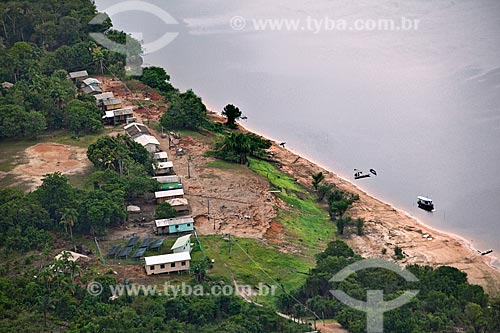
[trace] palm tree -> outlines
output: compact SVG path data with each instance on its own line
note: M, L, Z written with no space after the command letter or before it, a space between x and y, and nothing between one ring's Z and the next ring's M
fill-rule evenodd
M69 228L70 238L73 242L73 238L72 229L77 222L78 218L78 212L73 208L64 208L62 212L62 216L60 222L60 223L64 225L67 233Z
M312 176L313 180L312 183L313 188L314 186L315 191L317 191L320 184L324 179L325 178L323 173L322 172L318 172L320 173L314 174Z

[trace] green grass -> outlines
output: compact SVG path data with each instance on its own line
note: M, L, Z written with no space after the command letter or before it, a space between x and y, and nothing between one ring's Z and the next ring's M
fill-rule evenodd
M238 164L224 161L220 160L215 160L205 164L205 167L211 168L215 168L223 170L232 170L239 169L243 168L243 166Z
M272 186L278 189L293 191L303 193L307 192L295 181L295 179L284 173L280 171L274 166L271 163L253 158L249 158L250 162L250 169L265 178L270 182Z
M233 275L240 285L251 285L255 290L260 282L271 285L282 284L287 291L295 289L303 284L307 276L309 269L313 267L314 262L311 258L295 254L291 254L283 253L274 247L266 244L259 240L246 238L239 238L231 237L232 242L231 253L229 242L227 237L217 236L200 236L200 240L206 254L210 259L214 259L213 267L208 273L213 277L220 277L228 282L232 282ZM266 297L261 296L255 299L255 300L261 303L273 304L275 300L272 296ZM194 261L202 258L202 252L198 250L193 250L192 256ZM195 245L195 249L199 248Z
M295 181L295 179L278 170L275 166L268 162L260 160L251 159L250 168L258 174L267 178L273 188L280 190L277 196L288 205L288 209L278 209L278 216L276 220L284 226L287 232L287 241L302 247L304 254L311 256L323 250L326 246L327 242L334 237L335 228L326 211L318 203L314 195L308 192Z

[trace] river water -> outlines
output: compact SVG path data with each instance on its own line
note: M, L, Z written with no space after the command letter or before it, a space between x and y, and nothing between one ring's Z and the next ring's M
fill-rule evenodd
M150 1L171 15L179 23L167 25L161 20L161 11L144 12L145 6L123 2L122 12L112 16L115 27L130 32L141 32L146 43L156 40L166 32L178 32L177 39L161 49L145 56L145 63L164 67L171 76L174 84L182 89L193 88L213 111L220 111L228 102L237 105L248 118L243 125L273 139L286 142L286 147L311 159L352 181L353 169L375 169L379 175L354 182L366 191L406 211L433 227L460 235L479 249L493 248L497 256L500 250L500 178L497 174L500 164L500 4L497 0L451 1L379 1L317 0L313 1L279 0L272 1L212 0ZM325 22L352 25L357 21L392 19L398 24L402 19L418 20L417 28L396 30L345 28L330 29ZM253 25L268 19L301 21L299 26L261 29ZM416 208L416 195L426 195L435 200L436 212L428 213ZM103 11L118 1L97 0L98 8Z

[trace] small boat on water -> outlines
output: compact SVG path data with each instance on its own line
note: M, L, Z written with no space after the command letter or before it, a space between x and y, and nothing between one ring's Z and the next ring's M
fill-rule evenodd
M432 199L422 196L418 196L417 199L417 203L419 208L429 211L433 211L434 209L434 205Z
M482 255L486 255L491 253L494 251L491 249L487 249L489 250L483 251L482 252L480 251L481 256Z
M377 174L375 170L374 169L370 169L370 173L362 173L364 172L357 169L354 169L354 179L360 179L364 178L371 177L371 173L372 174L376 176Z

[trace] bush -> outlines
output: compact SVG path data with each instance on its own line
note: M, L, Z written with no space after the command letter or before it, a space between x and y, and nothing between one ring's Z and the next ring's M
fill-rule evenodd
M155 218L158 219L174 218L177 214L177 212L169 203L165 202L158 205L157 205L155 213Z

